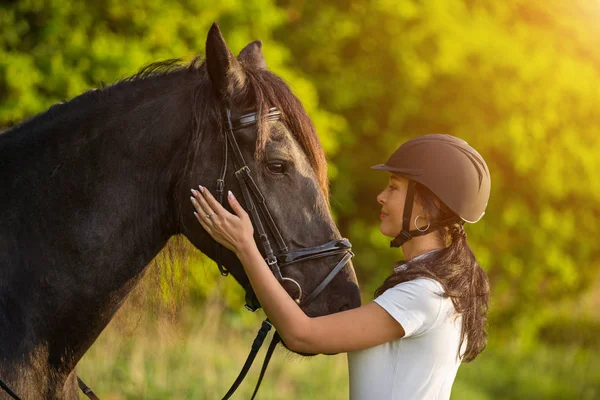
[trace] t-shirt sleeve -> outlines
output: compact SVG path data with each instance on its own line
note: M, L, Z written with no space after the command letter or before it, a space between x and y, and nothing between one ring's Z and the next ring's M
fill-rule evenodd
M405 332L405 337L415 336L423 333L429 329L434 324L437 319L441 309L443 297L439 295L443 290L442 286L437 282L433 280L425 278L420 278L413 280L401 283L389 289L373 301L379 305L391 315L403 328Z

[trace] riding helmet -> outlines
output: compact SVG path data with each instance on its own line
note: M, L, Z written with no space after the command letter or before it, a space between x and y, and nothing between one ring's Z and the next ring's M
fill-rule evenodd
M384 164L375 165L371 169L384 170L403 177L409 180L409 190L407 194L407 201L405 205L405 217L410 218L414 193L414 183L417 182L425 186L435 194L443 203L456 213L460 219L449 222L472 223L477 222L484 215L490 194L491 179L488 167L482 156L465 141L450 135L442 134L429 134L412 139L401 145ZM408 222L404 227L399 239L395 243L404 242L414 236L425 234L442 227L444 221L434 221L430 228L424 231L408 231Z

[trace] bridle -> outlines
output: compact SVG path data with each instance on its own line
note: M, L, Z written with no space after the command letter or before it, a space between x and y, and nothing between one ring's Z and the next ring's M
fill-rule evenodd
M230 108L225 108L226 128L224 142L224 163L217 184L217 199L223 205L223 196L228 163L228 149L231 147L235 172L244 200L246 208L250 215L265 256L265 261L278 281L283 284L284 280L291 282L299 289L298 297L294 300L301 306L307 305L314 301L353 256L350 242L345 238L337 239L315 247L298 249L293 251L289 250L267 207L264 196L253 179L238 144L235 134L236 130L256 125L260 119L257 112L248 113L232 120ZM283 276L282 270L292 265L306 261L336 255L342 255L341 259L317 287L304 298L301 285L294 279ZM263 323L253 343L251 351L239 375L223 399L229 399L240 385L251 366L268 332L272 326L267 318ZM276 331L266 354L258 381L253 394L252 399L256 396L271 357L280 339ZM253 312L261 306L249 286L246 290L246 307ZM277 121L281 119L281 112L276 108L270 108L264 118L267 121ZM216 262L222 275L227 275L228 271L222 264L220 258L221 245L217 244ZM279 253L275 255L264 226L263 220L277 243Z
M235 175L238 181L247 209L251 216L254 227L265 254L265 261L279 282L289 281L295 284L299 291L299 296L295 299L298 304L305 305L313 301L339 272L353 255L350 242L346 239L337 239L316 247L299 249L290 252L265 203L265 198L253 179L240 149L234 131L256 125L258 121L258 113L254 112L246 114L232 120L230 109L226 107L225 112L227 126L224 143L224 161L220 176L217 180L216 194L219 202L223 205L223 198L228 162L229 147L234 155L233 164L236 170ZM300 284L292 278L282 276L281 269L300 262L340 254L344 255L342 259L313 291L306 298L302 299L303 292ZM246 298L247 302L246 307L253 312L260 307L249 287ZM281 117L281 112L275 108L270 108L264 119L268 121L278 121ZM222 264L220 258L221 245L217 244L217 252L216 261L222 275L228 275L228 271ZM265 224L277 243L279 254L275 255L265 228Z
M298 249L293 251L289 250L266 205L265 198L250 174L250 169L245 161L234 133L237 130L256 125L260 119L257 112L248 113L232 120L230 108L225 108L225 117L226 126L224 142L224 160L216 190L218 200L222 205L228 164L229 147L233 155L233 165L246 207L252 219L253 225L265 255L265 261L280 284L286 281L293 283L298 289L299 293L295 301L302 307L314 301L354 255L351 250L351 245L347 238L337 239L315 247ZM341 259L323 280L305 297L301 286L296 280L284 276L282 271L294 264L335 255L342 255ZM241 371L232 386L222 400L229 399L240 385L250 368L272 325L267 318L263 323L254 341L249 355ZM256 396L272 354L281 339L279 335L275 332L266 354L260 374L252 399ZM250 286L246 290L246 308L253 312L261 306L252 290ZM221 246L217 242L216 263L222 275L226 276L230 273L221 262ZM270 108L264 119L268 121L277 121L281 119L281 112L276 108ZM91 400L99 400L78 376L79 387ZM264 227L265 223L277 243L278 253L274 252ZM20 398L0 379L0 387L16 400Z

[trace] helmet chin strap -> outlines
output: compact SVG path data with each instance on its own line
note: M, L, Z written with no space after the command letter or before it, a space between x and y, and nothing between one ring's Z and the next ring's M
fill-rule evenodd
M463 221L456 215L434 223L430 224L427 229L421 230L416 229L414 230L410 230L410 226L415 192L416 181L409 180L403 213L403 217L402 230L399 235L390 242L390 247L399 247L401 246L414 237L422 236L431 233L451 224Z
M416 230L410 231L410 224L412 213L415 192L415 188L416 182L412 180L408 180L408 186L405 201L403 213L402 230L396 238L390 242L390 247L400 247L414 236L415 236L415 232L420 232Z

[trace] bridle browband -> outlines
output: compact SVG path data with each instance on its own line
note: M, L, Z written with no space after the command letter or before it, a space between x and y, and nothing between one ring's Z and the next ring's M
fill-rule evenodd
M294 300L302 307L314 301L354 255L349 240L344 238L334 240L318 246L290 251L287 246L265 202L265 198L250 174L250 170L245 161L234 133L237 130L258 124L259 116L257 112L248 113L232 120L230 108L225 108L226 128L224 142L224 162L218 179L216 192L218 200L222 205L228 164L229 147L233 154L233 167L243 196L246 209L249 213L259 241L263 249L266 263L279 282L289 281L295 284L299 291L298 297ZM304 293L300 284L294 279L283 276L282 271L292 265L306 261L335 255L342 255L341 259L315 289L303 299ZM223 398L223 400L229 399L240 385L250 368L272 325L267 318L262 324L246 361L236 380ZM275 332L266 354L252 398L255 398L274 350L282 338ZM246 290L246 308L253 312L261 307L252 289L249 286ZM282 113L276 108L270 108L264 117L265 121L279 121ZM226 276L230 273L221 262L221 246L217 242L216 263L222 275ZM92 400L99 399L81 379L77 377L79 388ZM278 254L274 252L265 228L265 224L277 242ZM14 399L20 400L18 396L0 379L0 387Z

